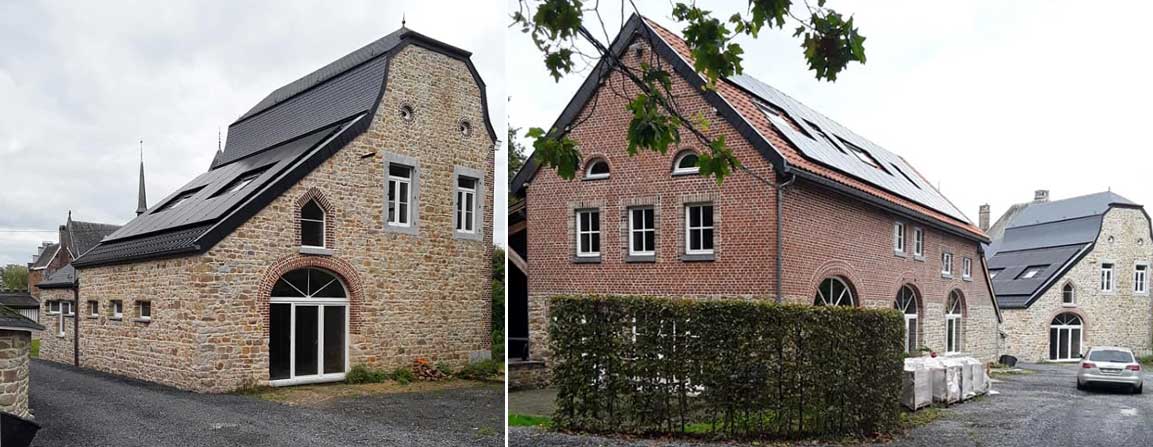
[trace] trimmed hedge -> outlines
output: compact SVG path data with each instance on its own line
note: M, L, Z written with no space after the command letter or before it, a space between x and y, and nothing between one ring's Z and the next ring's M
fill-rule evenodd
M558 389L555 427L568 430L644 434L700 434L729 438L788 438L849 435L861 436L894 431L898 429L903 361L903 321L897 310L772 304L764 301L702 300L624 297L555 297L551 303L550 339L552 382Z

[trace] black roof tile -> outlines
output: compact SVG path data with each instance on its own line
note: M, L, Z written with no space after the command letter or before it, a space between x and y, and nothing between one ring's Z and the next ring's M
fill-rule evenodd
M24 292L18 292L14 293L8 292L2 292L0 295L0 305L7 306L15 309L26 308L39 308L39 301L28 293Z

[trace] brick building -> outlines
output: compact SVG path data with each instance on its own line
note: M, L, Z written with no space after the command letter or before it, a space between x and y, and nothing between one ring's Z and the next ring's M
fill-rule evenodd
M682 130L683 146L664 155L646 151L631 157L626 154L626 133L631 117L625 106L637 89L602 60L552 128L569 129L584 158L578 180L566 181L531 159L512 181L511 190L525 202L510 218L510 246L525 262L527 290L510 290L510 317L528 321L510 321L510 356L520 356L523 363L510 365L512 383L522 371L538 372L546 361L548 298L560 294L625 294L688 297L742 297L800 303L900 308L907 313L910 352L925 348L943 352L969 354L990 362L997 355L999 317L985 269L981 245L988 238L900 156L889 152L760 81L744 75L719 80L716 91L702 91L703 79L691 69L691 56L681 38L649 20L633 16L609 48L626 65L661 64L674 74L673 91L682 115L713 118L707 133L712 138L723 136L744 166L718 186L714 180L697 175L695 161L702 146Z
M1002 330L1006 335L1002 352L1027 361L1076 361L1090 346L1120 346L1129 348L1139 355L1153 354L1153 308L1149 292L1150 264L1153 259L1153 249L1150 218L1142 206L1110 191L1050 202L1048 191L1039 190L1033 201L1014 205L992 226L990 232L999 235L987 249L990 276L1004 319Z
M209 170L148 209L73 263L80 278L79 365L200 392L220 392L255 385L284 385L341 380L353 364L392 369L422 358L458 365L490 355L490 303L491 210L495 135L488 117L484 86L467 52L403 28L271 93L230 126L226 146L216 154ZM53 360L69 362L74 332L67 324Z

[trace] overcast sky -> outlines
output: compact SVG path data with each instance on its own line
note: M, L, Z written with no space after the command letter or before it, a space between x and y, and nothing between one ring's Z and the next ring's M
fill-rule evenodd
M333 2L290 0L262 1L63 2L0 0L0 264L28 263L40 240L56 240L55 233L35 233L27 230L53 230L65 220L70 209L75 220L122 224L133 218L136 204L138 141L143 138L150 205L206 170L217 147L217 133L273 90L399 28L404 14L409 28L473 52L473 60L487 85L490 114L499 138L505 139L505 34L508 21L503 0L459 1L448 7L433 1L349 1ZM498 242L502 242L505 192L495 194ZM497 179L505 178L503 144L498 157Z
M1109 189L1142 204L1153 204L1149 170L1153 163L1150 141L1139 129L1149 129L1149 106L1153 101L1146 20L1153 14L1152 2L1110 2L1107 9L1090 8L1080 1L974 1L958 2L829 0L829 6L853 16L866 41L867 65L854 64L833 83L817 81L804 63L798 40L789 32L765 31L758 40L743 39L745 73L757 77L906 159L975 222L980 203L991 203L994 221L1010 204L1031 200L1035 189L1049 189L1055 200ZM510 126L550 126L584 78L574 75L557 84L545 73L538 54L525 35L516 32L509 44L509 85L514 85L509 114ZM677 32L684 28L669 18L668 0L636 1L641 11ZM725 17L744 8L747 1L697 1ZM610 27L619 27L619 3L610 0L606 18Z

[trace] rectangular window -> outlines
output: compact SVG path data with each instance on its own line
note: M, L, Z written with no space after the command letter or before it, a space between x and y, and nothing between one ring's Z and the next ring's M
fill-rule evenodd
M644 208L634 208L629 210L629 254L636 256L651 256L655 255L655 230L654 209L650 207Z
M111 306L111 317L115 319L119 319L123 318L123 304L121 300L113 300L110 302Z
M137 318L141 320L150 320L152 315L151 314L151 305L150 301L137 301L136 305L137 309Z
M913 248L913 252L915 256L924 256L924 230L921 228L914 228L913 239L914 244Z
M71 301L64 301L60 303L62 313L67 316L71 316L75 315L74 311L73 302Z
M905 251L906 240L905 229L905 224L901 222L895 222L893 230L893 234L894 242L893 240L894 251L900 253L904 253Z
M714 254L714 210L712 204L700 204L685 206L686 216L686 254Z
M1147 293L1147 275L1148 265L1136 265L1134 275L1134 292L1139 293Z
M396 164L390 164L388 180L388 225L407 227L411 224L411 215L412 199L411 195L412 167Z
M963 267L962 274L963 278L971 278L972 274L972 260L968 257L964 257L962 267Z
M600 256L600 214L599 210L578 210L576 213L577 227L577 257L595 257Z
M55 314L60 312L60 301L47 301L47 312L50 314Z
M1100 284L1101 291L1109 292L1113 291L1114 286L1113 271L1113 263L1101 263Z
M456 193L456 230L460 232L471 233L475 233L475 207L477 179L463 177L458 177Z
M99 317L99 305L98 301L93 300L89 300L88 303L89 315L92 317Z
M941 273L944 275L952 275L953 269L953 257L952 253L944 252L942 254L942 260Z

